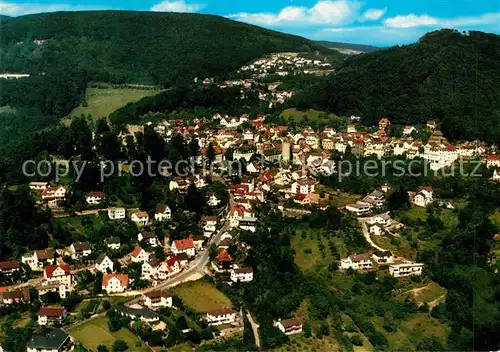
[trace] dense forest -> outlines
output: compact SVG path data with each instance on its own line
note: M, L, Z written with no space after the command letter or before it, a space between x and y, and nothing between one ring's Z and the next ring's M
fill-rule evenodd
M270 52L289 51L309 52L318 50L327 53L327 49L316 43L303 38L273 31L211 15L114 11L93 12L66 12L31 15L13 18L0 23L0 47L2 54L0 72L24 72L35 74L49 71L54 68L63 71L66 67L85 72L90 79L109 82L137 82L163 84L191 81L197 76L203 78L223 75L233 71L250 60ZM35 38L44 42L34 43Z
M308 94L297 97L297 106L327 109L341 115L358 115L363 117L364 125L375 125L382 116L386 116L395 124L418 124L434 119L442 123L442 130L450 139L478 139L497 144L500 140L500 95L498 91L500 84L500 36L474 31L462 33L452 30L442 30L426 34L415 44L404 46L398 46L388 49L349 58L329 81L318 85L309 90Z

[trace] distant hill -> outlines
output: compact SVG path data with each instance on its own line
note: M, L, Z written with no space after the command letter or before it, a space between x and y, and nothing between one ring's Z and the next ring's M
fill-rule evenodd
M328 52L324 47L307 39L274 31L212 15L122 11L90 11L86 12L64 12L30 15L12 18L0 24L0 47L6 53L1 60L0 71L48 72L52 70L59 71L66 67L84 71L87 77L97 80L116 82L145 82L159 84L187 80L191 81L196 77L218 76L231 72L252 59L271 52L283 51ZM34 39L46 41L42 44L34 45Z
M362 116L364 124L375 125L381 116L389 117L394 124L418 124L434 119L441 122L443 133L453 139L480 139L493 143L500 143L500 41L500 36L474 31L463 33L453 30L442 30L426 34L415 44L395 47L366 54L349 57L328 81L312 89L304 96L296 98L303 106L329 110L338 114L349 115L353 114Z
M362 53L366 53L373 52L384 48L367 45L357 44L344 43L340 42L324 41L316 41L321 45L328 48L337 50L343 53L350 54Z

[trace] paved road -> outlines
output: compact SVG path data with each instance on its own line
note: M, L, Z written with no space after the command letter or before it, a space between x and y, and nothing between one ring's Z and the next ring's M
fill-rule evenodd
M140 293L146 293L152 291L171 287L181 283L196 274L206 275L203 270L209 262L209 249L212 244L218 245L220 243L222 235L229 229L229 221L225 220L225 221L222 227L216 234L212 236L206 248L196 259L189 263L189 266L179 273L171 278L164 281L158 284L157 286L148 288L141 291ZM126 303L128 305L138 303L141 299L140 297L130 301Z
M256 324L251 315L249 311L247 310L246 314L249 321L251 325L253 332L255 341L255 345L259 348L260 351L260 338L258 330L259 326L260 325Z
M387 250L375 244L371 238L366 222L366 219L360 218L358 218L358 220L361 226L363 235L369 244L376 249L380 251L387 251Z

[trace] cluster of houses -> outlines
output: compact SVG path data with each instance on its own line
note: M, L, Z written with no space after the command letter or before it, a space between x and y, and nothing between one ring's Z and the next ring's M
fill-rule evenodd
M410 261L403 259L397 258L389 251L374 251L373 253L355 254L349 256L346 258L340 260L340 270L346 270L350 269L365 272L374 270L378 266L383 265L388 266L389 275L397 278L411 276L421 276L423 271L424 264Z
M251 73L254 77L263 78L271 74L276 74L280 76L286 76L300 73L313 74L321 70L331 70L331 64L325 59L320 57L310 58L291 53L275 53L263 58L258 59L247 65L242 66L239 71L240 72Z
M211 263L211 269L221 277L224 281L230 285L237 283L245 283L253 281L254 277L254 272L252 267L238 265L229 253L229 248L233 245L240 250L244 250L249 247L245 243L240 243L232 237L234 236L227 232L222 235L221 240L218 246L218 254Z
M379 207L383 206L386 202L387 193L388 193L390 189L388 185L384 185L379 189L375 190L369 194L364 197L363 199L352 204L349 204L344 208L348 211L358 216L366 215L370 213Z

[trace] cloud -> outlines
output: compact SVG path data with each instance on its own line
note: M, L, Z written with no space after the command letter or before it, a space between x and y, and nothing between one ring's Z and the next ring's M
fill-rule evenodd
M384 22L385 26L392 28L402 28L425 27L459 27L466 26L485 25L498 23L500 20L500 13L491 13L475 16L460 17L449 19L438 18L424 14L425 15L416 15L412 13L408 15L401 15L386 19Z
M73 11L94 10L98 10L103 9L102 7L92 6L72 5L68 4L53 4L31 3L12 3L0 1L0 14L10 16L20 16L29 14L40 13L63 11Z
M362 19L365 20L377 20L383 16L386 13L387 9L387 8L382 9L378 9L372 8L374 9L369 9L363 13Z
M227 17L237 20L251 23L259 25L276 26L293 26L330 25L342 25L354 22L358 14L361 3L357 1L340 0L330 1L328 0L319 1L311 8L305 7L291 6L283 8L279 13L240 13L232 14Z
M204 8L206 5L198 3L193 3L187 4L184 0L174 1L170 1L166 0L153 6L150 11L163 12L173 12L190 13L197 12Z

